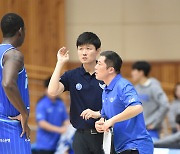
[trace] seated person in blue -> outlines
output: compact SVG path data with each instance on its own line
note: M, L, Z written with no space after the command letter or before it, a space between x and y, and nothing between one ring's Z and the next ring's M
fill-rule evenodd
M38 125L38 127L36 139L36 148L38 152L36 153L41 154L53 154L55 151L57 147L57 144L59 140L62 133L65 133L69 124L68 116L65 105L64 104L61 99L60 100L57 96L53 97L48 95L47 93L47 89L50 79L50 78L45 81L46 92L45 96L44 96L38 101L36 109L36 118Z
M153 143L151 138L146 129L143 114L143 110L141 102L140 102L136 91L131 83L120 75L120 71L122 63L120 56L116 53L112 51L105 51L101 53L95 68L96 79L105 81L106 86L103 91L102 98L102 106L101 114L102 118L94 124L98 132L102 132L109 131L109 127L113 127L114 139L114 143L115 149L118 154L153 154ZM107 119L104 123L104 118Z

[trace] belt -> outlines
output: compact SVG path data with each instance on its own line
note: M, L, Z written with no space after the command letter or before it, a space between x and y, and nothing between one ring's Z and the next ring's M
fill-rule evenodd
M135 154L139 154L139 151L136 149L130 149L120 152L116 153L119 154L131 153L132 152L133 154L133 151L137 153Z
M100 133L95 130L97 129L77 129L77 132L82 133L88 133L93 135L100 134Z

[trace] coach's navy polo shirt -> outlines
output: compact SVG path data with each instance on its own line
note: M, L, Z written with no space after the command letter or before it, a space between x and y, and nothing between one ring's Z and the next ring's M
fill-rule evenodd
M84 120L80 115L84 110L89 108L90 109L94 111L100 111L102 107L102 91L104 86L103 82L98 80L95 78L95 74L90 75L88 72L86 72L83 66L80 67L66 72L61 76L60 81L64 86L65 87L65 91L70 91L71 104L70 107L70 120L73 126L77 129L88 129L95 128L95 119Z

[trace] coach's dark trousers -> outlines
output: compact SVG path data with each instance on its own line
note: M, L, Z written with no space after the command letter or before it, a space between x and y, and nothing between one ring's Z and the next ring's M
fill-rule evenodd
M75 154L104 154L103 147L102 149L103 139L103 133L95 133L90 131L92 130L77 130L74 137L73 145L73 149Z

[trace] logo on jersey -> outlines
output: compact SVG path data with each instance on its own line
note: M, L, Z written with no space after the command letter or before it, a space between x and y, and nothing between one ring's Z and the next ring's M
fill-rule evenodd
M83 89L82 88L82 85L79 83L76 84L76 89L79 90Z
M115 99L115 97L112 97L108 100L112 103Z
M53 109L52 108L48 108L47 111L48 113L52 113L53 111Z
M135 102L137 100L135 98L131 98L129 101L129 103Z
M5 143L10 142L10 139L8 138L0 138L0 143Z
M99 83L100 88L104 89L106 85L104 84Z

